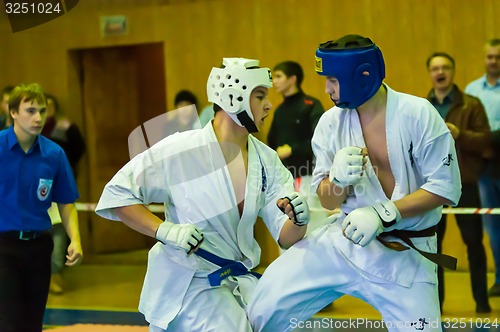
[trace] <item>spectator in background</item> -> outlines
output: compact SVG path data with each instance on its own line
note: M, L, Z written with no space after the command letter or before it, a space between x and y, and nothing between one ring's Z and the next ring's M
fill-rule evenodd
M66 154L75 178L78 176L78 164L86 150L85 141L81 132L77 125L70 121L60 110L59 104L56 98L50 94L46 94L47 104L47 120L41 134L49 138L62 147Z
M49 289L53 241L50 234L51 224L47 211L52 202L56 202L66 230L71 241L68 247L67 265L73 266L79 263L83 257L78 222L78 215L74 202L79 196L76 184L68 161L62 148L55 143L40 135L46 119L46 99L40 86L36 83L19 85L11 92L9 100L9 110L14 124L0 133L0 199L0 326L1 332L37 332L42 330L43 317Z
M58 102L56 98L50 94L46 94L47 108L47 117L46 122L41 134L49 138L60 146L64 151L70 164L75 180L78 173L78 163L81 159L85 150L85 143L82 135L78 127L68 119L61 114ZM51 278L49 290L52 294L60 294L64 292L63 272L66 261L66 257L69 239L62 223L56 204L52 204L48 212L51 219L54 248L52 255L52 263Z
M500 208L500 39L496 38L490 40L486 43L484 48L485 54L485 75L479 78L467 85L465 92L480 99L485 108L488 118L492 133L492 143L491 150L488 156L490 159L479 181L479 189L481 201L481 206L485 208ZM489 296L500 297L500 215L483 215L483 224L489 238L495 264L495 282L489 291Z
M198 105L196 96L192 92L188 90L181 90L176 94L174 102L174 110L167 112L167 119L168 133L171 134L176 132L180 132L188 130L200 128L197 109Z
M490 130L487 117L484 108L479 99L463 93L454 82L455 60L447 53L438 52L431 55L427 60L427 66L433 86L427 97L443 118L455 141L462 184L462 195L457 206L462 207L476 207L480 206L478 183L479 176L484 169L485 161L482 156L487 152L490 136ZM476 313L491 313L487 292L487 263L485 250L483 244L483 228L480 215L463 215L457 214L455 217L463 240L467 247L468 258L473 296L476 303ZM442 251L442 244L446 228L446 215L443 215L437 227L438 252ZM438 285L441 309L444 301L445 292L443 267L438 266Z
M4 129L10 126L11 122L11 120L8 107L9 95L13 88L12 86L6 86L2 91L0 97L0 130Z
M168 136L180 132L201 128L198 118L197 107L197 99L193 93L187 90L181 90L176 95L174 101L174 109L150 119L143 124L132 131L128 138L129 154L131 159L141 152L157 143Z
M311 209L311 223L308 228L309 232L313 230L315 225L326 218L327 214L322 207L317 194L311 190L311 178L314 157L311 145L311 140L317 123L325 111L319 100L304 93L301 86L304 78L303 70L299 63L291 61L285 61L276 65L273 70L273 88L284 97L284 101L276 109L267 139L268 145L276 151L280 159L292 174L295 180L295 189L308 198L308 202Z

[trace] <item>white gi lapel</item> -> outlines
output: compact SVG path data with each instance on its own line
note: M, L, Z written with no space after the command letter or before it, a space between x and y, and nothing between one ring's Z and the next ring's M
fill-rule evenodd
M232 247L237 251L235 244L234 237L230 230L230 224L239 224L238 204L231 179L230 174L221 149L211 125L208 125L203 129L210 144L210 153L212 157L211 161L213 169L217 169L217 175L211 185L207 190L211 192L218 192L221 196L212 197L213 201L211 204L215 205L219 205L219 213L216 217L205 218L204 222L210 224L224 242ZM220 189L213 191L212 187L217 187ZM218 204L224 200L224 204Z
M389 160L395 180L395 187L391 199L397 200L418 189L420 186L417 182L417 177L420 177L418 168L414 166L416 155L417 142L413 140L411 127L415 124L411 120L405 119L402 115L397 112L401 106L398 105L400 102L398 94L387 85L387 109L386 130Z
M173 202L179 223L201 223L226 213L236 206L232 195L231 180L227 173L227 168L212 128L211 126L198 135L189 138L198 142L187 143L185 147L168 160L168 182ZM218 191L214 191L213 187L220 187ZM213 192L218 192L215 198Z
M249 135L248 142L248 169L244 208L240 222L237 231L238 244L244 257L247 258L243 262L247 268L254 268L259 262L261 250L259 246L255 244L254 233L254 227L258 212L261 206L260 199L262 191L262 173L263 166L253 141L253 136Z
M354 188L356 194L357 206L361 207L371 205L385 197L385 194L379 181L377 175L377 171L373 166L369 158L368 157L364 175L359 183ZM350 118L351 122L351 131L350 135L351 139L350 146L366 147L366 144L364 140L362 129L357 111L351 109L351 114Z

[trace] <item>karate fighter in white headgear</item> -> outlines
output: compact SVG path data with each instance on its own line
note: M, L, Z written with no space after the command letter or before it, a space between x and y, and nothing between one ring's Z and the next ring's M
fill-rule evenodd
M304 236L309 220L309 209L305 200L293 190L293 177L280 161L276 153L249 133L260 130L272 106L268 97L268 90L273 85L269 68L258 68L259 61L240 58L224 58L222 68L213 68L207 83L208 100L214 103L215 118L203 128L175 134L167 137L135 157L119 171L105 187L95 213L112 220L120 220L130 227L159 241L149 252L148 267L140 302L139 309L150 324L150 331L252 331L245 313L246 302L258 279L249 271L259 264L261 251L253 232L257 217L261 217L272 235L282 248L288 248ZM165 222L152 214L144 205L152 203L165 203Z
M461 184L453 138L438 113L427 100L394 91L382 81L386 74L381 50L369 39L358 35L347 35L337 40L321 44L316 53L316 72L326 77L326 91L336 106L326 112L319 121L311 142L317 163L313 175L313 185L324 207L331 209L340 208L342 213L332 217L332 223L308 236L288 250L269 266L260 281L248 306L248 314L254 331L289 331L298 327L326 305L346 294L362 299L380 311L388 331L441 331L435 261L453 267L456 261L433 255L436 251L435 225L439 222L443 205L456 205L460 197Z

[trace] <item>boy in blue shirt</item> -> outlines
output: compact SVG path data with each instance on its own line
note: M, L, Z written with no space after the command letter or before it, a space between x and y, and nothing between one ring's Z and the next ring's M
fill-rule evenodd
M52 202L57 202L64 226L71 241L68 250L66 265L71 266L81 263L82 255L77 211L74 202L79 196L71 169L63 150L55 143L39 135L46 121L46 99L41 88L37 83L18 85L11 93L9 99L9 112L13 119L13 125L0 133L0 212L0 310L0 326L3 332L42 332L42 322L48 294L51 271L51 256L53 245L51 234L51 222L47 212Z

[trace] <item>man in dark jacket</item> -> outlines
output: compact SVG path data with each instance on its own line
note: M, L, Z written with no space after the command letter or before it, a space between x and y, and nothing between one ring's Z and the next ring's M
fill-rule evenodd
M463 93L453 82L455 69L454 59L448 54L439 52L431 55L427 61L427 66L433 85L433 87L426 98L433 104L445 121L455 141L462 184L462 194L458 207L480 207L478 180L485 163L483 158L487 152L490 136L490 129L484 108L479 99ZM483 244L483 231L481 217L477 215L462 215L455 215L462 238L467 247L473 297L476 302L476 312L481 313L491 312L487 292L487 264L485 250ZM446 215L444 215L438 225L438 251L441 252L444 235L446 228ZM443 268L438 266L439 294L441 308L444 300L444 285Z
M308 197L308 203L311 210L311 222L308 232L312 231L321 224L320 221L324 220L328 215L322 208L317 194L311 191L311 176L314 166L313 162L314 157L311 145L311 140L317 123L324 112L324 108L319 100L304 93L301 86L304 76L301 65L293 61L285 61L276 65L273 69L273 88L283 96L284 100L276 109L267 139L270 147L275 149L280 159L292 174L295 180L295 190Z

